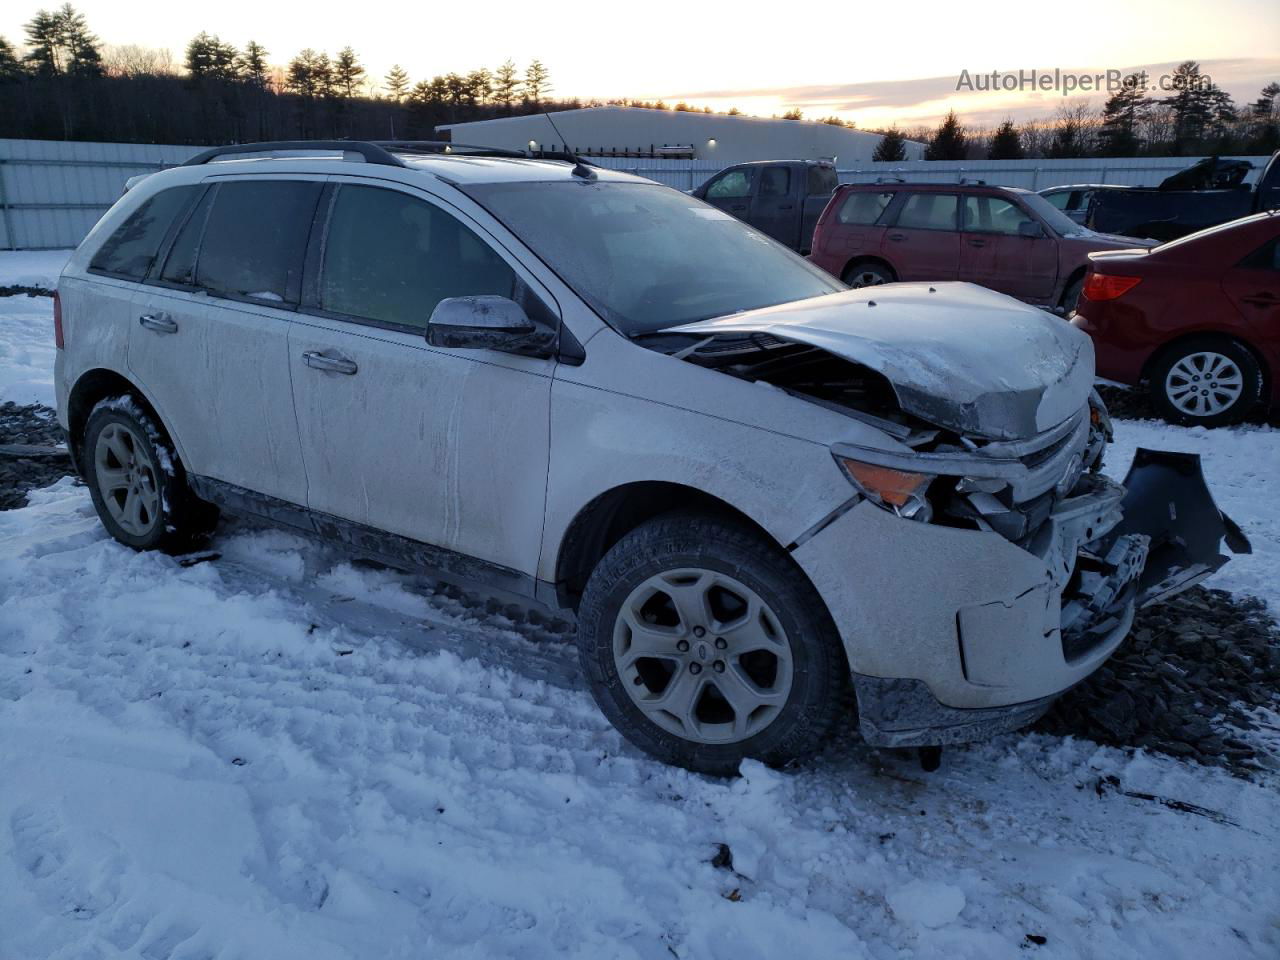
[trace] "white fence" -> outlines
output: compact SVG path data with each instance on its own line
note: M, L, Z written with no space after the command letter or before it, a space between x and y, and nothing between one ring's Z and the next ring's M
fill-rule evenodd
M983 180L989 183L1038 190L1061 184L1098 183L1154 187L1163 179L1201 159L1197 157L1169 157L1165 158L1126 158L1036 159L1008 161L942 161L870 162L837 169L841 183L870 182L896 178L919 182L958 182L962 180ZM701 165L695 160L669 160L592 157L592 163L650 178L681 189L694 189L720 169ZM1248 177L1251 183L1260 173L1269 158L1264 156L1233 158L1248 160L1255 166Z
M126 179L179 163L205 148L182 146L41 141L0 139L0 249L37 249L75 247L106 209L121 195Z
M127 178L181 163L204 147L187 146L11 140L0 139L0 249L43 249L75 246L120 194ZM866 163L838 171L841 182L874 182L884 177L927 182L955 182L966 179L1039 190L1056 184L1096 182L1150 186L1199 159L1183 157L1057 160ZM720 169L706 166L704 161L596 157L591 162L610 168L624 170L685 190L695 188ZM1255 167L1249 178L1255 178L1265 164L1266 157L1248 157Z

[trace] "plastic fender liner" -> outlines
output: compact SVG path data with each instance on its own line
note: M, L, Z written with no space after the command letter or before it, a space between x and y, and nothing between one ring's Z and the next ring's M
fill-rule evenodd
M1236 554L1252 553L1251 545L1238 526L1217 507L1204 479L1199 454L1138 449L1123 483L1126 493L1122 501L1123 518L1104 540L1107 549L1121 536L1137 533L1150 537L1149 555L1138 585L1137 603L1143 607L1185 590L1223 566L1229 559L1220 552L1223 541Z

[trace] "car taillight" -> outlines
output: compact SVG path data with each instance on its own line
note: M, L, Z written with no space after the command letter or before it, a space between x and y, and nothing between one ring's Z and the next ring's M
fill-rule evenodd
M53 295L53 304L54 326L55 345L57 349L64 349L64 337L62 319L62 312L60 298L59 294L55 291Z
M1141 278L1129 276L1120 276L1090 273L1087 277L1081 293L1087 299L1093 301L1104 301L1113 300L1121 296L1140 283Z

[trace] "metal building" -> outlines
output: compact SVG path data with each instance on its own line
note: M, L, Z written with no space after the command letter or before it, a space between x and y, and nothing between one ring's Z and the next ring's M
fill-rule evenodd
M455 142L510 149L562 150L567 146L580 155L678 158L695 160L699 166L720 168L740 162L783 159L829 159L843 166L855 161L869 161L881 139L880 135L825 123L627 107L593 107L581 109L443 125L435 129ZM906 142L907 159L922 159L925 144Z

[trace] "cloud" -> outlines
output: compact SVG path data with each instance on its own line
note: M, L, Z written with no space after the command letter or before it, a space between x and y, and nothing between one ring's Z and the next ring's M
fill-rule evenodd
M1009 116L1018 121L1051 115L1066 98L1055 91L957 91L957 75L896 81L868 82L748 89L722 89L668 94L664 99L716 106L737 104L746 109L768 112L798 107L810 118L833 113L871 127L896 122L904 126L936 122L952 108L969 123L994 124ZM1280 79L1280 58L1238 58L1201 61L1201 71L1241 103L1253 100L1265 83ZM1177 62L1120 67L1123 76L1144 69L1152 80L1174 72ZM1063 68L1063 73L1086 74L1104 73L1107 68ZM1101 103L1107 94L1076 94ZM1037 67L1039 73L1052 72L1052 68Z

